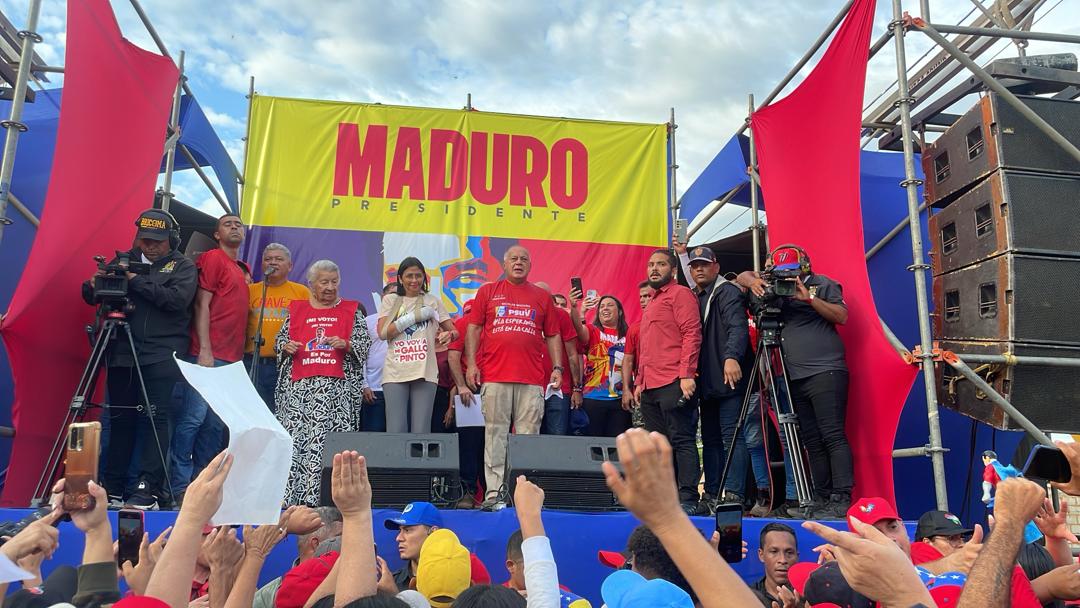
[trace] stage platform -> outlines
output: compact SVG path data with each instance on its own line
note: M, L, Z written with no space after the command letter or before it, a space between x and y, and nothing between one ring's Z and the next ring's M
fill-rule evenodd
M595 608L601 607L600 588L602 580L613 571L599 563L596 551L600 549L623 551L628 535L639 522L627 512L603 513L583 513L559 511L544 511L544 522L558 564L560 583L590 601ZM442 511L445 525L457 534L465 546L480 557L487 567L494 583L506 582L508 575L505 566L505 548L507 539L518 527L514 509L508 509L494 513L474 511ZM745 540L750 544L747 559L732 566L748 582L757 581L764 573L756 554L761 527L773 521L785 522L797 531L801 561L816 561L816 555L810 550L824 541L799 527L799 521L746 518L743 522ZM79 564L83 549L83 536L69 521L60 525L60 546L54 557L45 564L45 572L60 564ZM379 555L395 570L401 565L395 540L396 533L385 528L382 521L400 512L376 508L374 515L374 533ZM276 577L288 569L296 556L295 538L291 537L278 546L267 561L260 579L260 585ZM147 512L146 527L152 539L175 521L176 511ZM30 509L0 509L0 521L22 519ZM715 526L712 517L694 517L694 523L704 533L711 534ZM843 521L824 522L843 529ZM115 534L116 512L110 512Z

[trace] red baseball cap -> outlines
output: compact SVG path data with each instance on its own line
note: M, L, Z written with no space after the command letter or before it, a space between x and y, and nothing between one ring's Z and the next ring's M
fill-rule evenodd
M144 595L129 595L112 605L122 608L167 608L168 604L162 600L152 596Z
M812 562L798 562L789 568L787 574L789 582L792 588L801 595L803 595L806 583L812 573L819 568L819 564Z
M275 608L302 608L316 589L328 575L340 554L335 551L331 551L321 556L309 559L294 567L284 575L274 602Z
M849 530L854 531L853 519L868 524L873 525L880 521L888 519L897 520L901 519L892 505L882 497L865 497L852 504L847 513L847 521Z
M615 569L622 569L626 562L626 558L622 553L614 551L598 550L598 559L602 565Z

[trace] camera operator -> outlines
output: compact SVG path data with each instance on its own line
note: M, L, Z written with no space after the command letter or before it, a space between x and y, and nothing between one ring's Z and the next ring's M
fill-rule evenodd
M111 498L121 501L126 497L130 506L143 509L154 508L157 496L161 496L166 472L161 454L168 454L170 435L169 419L173 386L181 377L173 358L173 352L185 353L188 347L191 306L197 288L197 271L193 263L177 251L179 244L179 228L175 219L167 212L151 209L142 213L135 222L137 229L133 248L126 253L128 260L150 265L147 274L126 273L130 309L127 319L148 397L153 407L150 411L135 409L143 401L133 354L124 333L120 331L107 347L106 356L110 431L103 483ZM100 269L82 287L82 298L89 304L95 304L94 278L106 275L105 269ZM132 459L138 463L139 477L133 491L127 490L127 473ZM137 431L144 435L140 454L133 454ZM159 446L146 424L152 423L156 430ZM121 263L126 267L128 263L118 256L109 265Z
M812 272L809 256L799 246L783 245L773 251L761 277L752 271L743 272L736 280L755 296L770 301L769 307L779 307L778 318L782 323L781 345L803 442L809 459L815 492L814 518L845 518L853 484L853 461L845 430L848 378L844 347L836 327L846 322L848 313L840 284L824 275ZM793 296L774 295L777 277L793 276Z

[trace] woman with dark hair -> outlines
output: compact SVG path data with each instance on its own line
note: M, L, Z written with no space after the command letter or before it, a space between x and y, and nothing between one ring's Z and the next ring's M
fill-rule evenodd
M586 326L577 305L582 295L577 289L570 292L571 318L578 333L579 343L583 346L586 354L583 386L574 387L574 392L582 392L583 402L582 406L589 418L587 436L616 437L630 427L632 420L631 413L622 407L622 393L623 389L622 366L626 334L628 329L622 303L612 295L604 295L599 299L593 324Z
M436 358L436 346L446 346L457 337L457 331L441 300L428 293L428 278L422 262L414 257L407 257L400 263L397 273L397 292L384 296L378 314L377 327L379 336L387 341L388 347L382 377L386 412L386 431L393 433L429 433L438 378L438 366Z

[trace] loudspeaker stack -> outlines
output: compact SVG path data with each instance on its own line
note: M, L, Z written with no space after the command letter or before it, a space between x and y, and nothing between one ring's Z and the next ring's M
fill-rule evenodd
M936 141L925 146L922 160L926 181L926 195L934 210L929 221L932 254L935 335L944 349L963 354L1080 358L1080 193L1080 164L996 94L985 96ZM1073 368L1022 364L973 366L990 384L1039 427L1049 431L1080 432L1080 374ZM939 397L942 404L1000 428L1019 428L1002 411L945 364L939 371ZM1080 146L1080 102L1023 96L1021 100L1073 144Z

